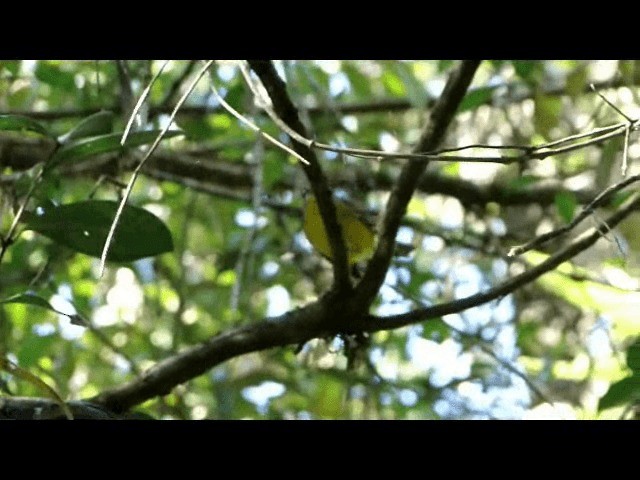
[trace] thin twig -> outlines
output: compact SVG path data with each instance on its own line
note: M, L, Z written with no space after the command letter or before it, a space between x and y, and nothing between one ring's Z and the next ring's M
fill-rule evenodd
M1 243L0 248L0 265L9 246L13 243L14 239L13 236L29 201L34 192L36 187L43 175L44 169L44 165L43 165L31 184L25 198L21 204L5 237L0 239Z
M130 195L134 184L142 168L148 159L155 150L166 133L172 124L177 112L205 73L213 62L208 60L202 68L185 93L177 103L166 125L162 130L152 145L147 151L143 158L135 169L128 183L111 226L104 245L101 257L98 277L102 278L104 271L106 259L113 236L123 210Z
M167 59L161 66L157 73L153 77L147 85L140 96L130 116L123 134L120 144L124 145L134 121L137 114L149 94L151 89L153 85L159 77L169 62Z
M625 130L624 143L622 162L621 171L622 176L625 177L627 172L628 162L628 151L630 131L631 129L629 124Z
M258 227L258 221L261 207L262 187L263 181L262 174L263 170L262 166L263 164L264 146L262 141L262 137L258 135L253 149L252 160L255 166L253 173L252 206L253 221L245 235L236 266L236 282L233 284L231 292L230 309L235 312L238 312L240 293L241 293L244 271Z
M604 190L594 199L569 223L555 230L542 234L523 245L513 247L508 253L509 257L517 256L541 245L552 239L560 236L572 230L587 217L594 212L595 208L607 201L612 194L626 187L631 184L640 180L640 174L637 174L615 184L610 186Z
M553 403L529 377L524 373L519 370L508 361L500 358L493 350L485 346L486 345L478 344L479 348L494 359L501 365L508 370L523 380L529 388L532 391L544 402L551 404Z
M161 111L169 107L174 97L178 91L181 85L191 73L195 67L198 62L194 60L190 60L184 69L171 85L162 101L160 103L157 109Z
M601 93L597 91L593 83L588 87L595 93L605 102L620 115L626 119L629 124L633 124L637 122L638 121L632 119L623 112L614 104L610 101Z
M212 82L210 86L212 92L218 101L223 107L227 111L240 121L278 147L296 158L308 166L309 161L299 154L262 130L256 125L236 110L223 99L213 83L213 76L212 78Z

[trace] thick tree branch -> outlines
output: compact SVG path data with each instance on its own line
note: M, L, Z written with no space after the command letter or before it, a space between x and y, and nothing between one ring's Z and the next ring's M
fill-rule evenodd
M309 161L308 165L301 165L309 181L317 202L327 234L333 255L334 277L334 286L339 290L351 289L351 285L347 263L347 255L341 228L337 220L336 210L326 178L314 151L306 145L291 138L294 150ZM268 93L273 104L273 108L278 117L288 126L303 137L308 138L308 134L300 119L296 108L293 104L287 93L285 85L278 75L271 61L249 61L250 68L257 74Z
M363 309L372 303L383 281L393 254L395 243L395 238L407 205L428 163L424 162L410 162L404 166L388 200L384 216L376 250L368 266L363 279L358 286L356 293L357 303ZM435 150L443 139L445 132L466 92L479 65L479 61L473 60L462 62L458 68L452 72L441 96L430 113L428 121L422 133L415 151L419 152Z
M90 400L115 412L122 412L142 402L160 395L166 395L176 386L202 374L214 366L234 357L248 353L275 347L301 343L313 338L328 336L337 334L341 317L339 309L340 301L331 293L317 301L303 308L291 311L279 317L265 319L257 323L230 330L213 337L209 340L163 360L146 372L139 378L100 394Z
M0 420L63 420L66 418L59 405L52 400L46 399L26 397L0 397ZM73 415L73 419L82 419L103 420L124 418L108 410L101 406L84 401L71 401L66 403Z

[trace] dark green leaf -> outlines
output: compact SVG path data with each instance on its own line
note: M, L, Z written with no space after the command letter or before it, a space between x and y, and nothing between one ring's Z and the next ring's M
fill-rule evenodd
M133 132L129 134L124 146L120 145L122 137L122 132L112 134L80 139L64 146L58 150L49 163L47 168L50 169L62 162L69 161L77 161L82 159L100 154L122 151L127 148L131 148L153 143L162 130L145 131ZM167 131L163 139L174 137L179 135L183 135L183 131Z
M100 111L85 118L69 132L59 138L59 142L63 144L73 140L101 135L105 135L111 133L113 129L113 123L116 115L110 111Z
M513 61L512 63L517 75L524 80L529 84L533 84L539 79L535 78L540 74L541 70L541 63L538 61L523 60L525 61Z
M36 65L34 72L35 77L42 82L69 93L73 93L77 91L75 80L75 74L69 71L66 71L62 69L59 61L39 61Z
M117 202L98 200L86 201L44 208L41 214L25 212L24 219L26 227L48 237L58 243L91 256L100 257L109 231L119 205ZM107 257L109 261L122 262L131 261L172 251L173 245L171 234L163 222L151 213L141 208L127 205L124 209L118 225Z
M13 77L17 76L20 69L21 60L5 60L0 62L0 73L5 70Z
M547 137L552 129L558 125L560 113L562 112L562 102L560 98L548 95L539 94L535 96L534 124L537 131L541 133L543 136Z
M623 379L611 385L608 392L600 399L599 405L599 409L602 410L630 403L640 397L640 376L636 375Z
M582 65L574 69L567 77L565 90L570 96L575 97L583 93L587 84L588 80L588 72L586 66Z
M41 81L52 86L66 91L72 93L76 91L75 74L61 69L61 67L54 62L38 61L35 70L35 76Z
M371 95L371 79L359 71L355 66L350 63L345 63L343 67L344 72L348 77L354 93L357 97L366 98Z
M554 198L555 205L559 215L566 223L570 223L573 219L577 205L577 200L575 196L572 192L563 191L557 193Z
M544 177L537 176L533 175L523 175L511 180L508 184L508 190L521 190L525 189L529 186L534 184L544 179Z
M216 129L212 127L210 122L204 118L190 117L186 116L177 120L177 123L184 132L188 140L197 141L211 140L215 138L216 134Z
M30 334L20 344L20 348L17 353L18 362L23 368L28 368L35 364L39 359L46 355L54 343L57 339L56 335L39 336L41 335Z
M32 305L47 309L57 313L57 312L50 304L47 300L32 293L24 293L22 294L17 294L5 299L0 300L0 304L4 304L15 303L23 304Z
M38 133L47 136L52 136L44 126L34 120L24 116L16 115L0 115L0 131L29 131Z
M437 68L438 72L442 72L448 69L454 62L455 61L449 60L439 60L437 66Z
M450 336L450 327L440 318L435 318L427 321L422 324L423 328L422 336L427 339L441 342L442 341Z
M630 369L634 372L634 375L640 376L640 337L636 342L629 347L627 351L627 364Z
M461 112L469 110L473 110L482 105L490 101L492 97L494 91L496 87L482 87L469 91L464 98L461 103L459 107L458 111Z

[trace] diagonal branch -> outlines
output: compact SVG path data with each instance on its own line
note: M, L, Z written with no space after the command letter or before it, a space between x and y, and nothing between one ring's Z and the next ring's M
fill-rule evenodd
M408 203L414 192L429 162L411 162L404 166L388 200L376 251L368 266L363 279L358 286L356 303L363 309L371 304L377 293L383 281L393 254L396 235ZM466 92L478 67L480 62L476 60L462 62L458 68L452 72L442 94L430 114L415 151L430 151L436 149L443 139L445 132Z
M591 228L576 238L565 247L538 265L487 291L454 301L416 310L403 314L385 317L370 316L354 322L354 328L370 332L393 329L445 315L456 313L500 298L511 293L557 267L564 262L590 247L600 238L605 235L630 214L640 208L640 195L627 200L620 209L610 216L597 228Z
M216 365L237 356L274 347L301 343L313 338L320 337L336 333L326 328L324 320L331 303L327 296L320 301L287 313L279 317L265 319L259 322L226 331L198 345L194 346L161 361L144 373L142 377L101 393L90 401L117 413L125 411L136 405L154 397L168 394L176 386L204 373Z
M300 155L309 161L309 165L302 165L317 201L333 255L334 275L334 285L337 290L349 290L351 286L347 264L347 254L340 226L337 220L336 211L328 184L314 151L306 145L292 138L293 147ZM289 97L284 83L278 75L272 63L260 60L247 62L260 79L271 99L275 113L288 127L303 137L308 138L306 130L300 119L296 108Z

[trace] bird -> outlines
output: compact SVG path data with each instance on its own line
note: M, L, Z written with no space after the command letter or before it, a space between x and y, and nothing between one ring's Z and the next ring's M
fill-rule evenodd
M349 266L368 260L374 254L375 240L375 233L372 227L347 203L339 199L334 201L336 209L336 218L341 228L347 255L347 261ZM319 209L317 201L314 195L308 193L305 200L303 230L309 242L320 254L329 260L333 262L333 253Z

